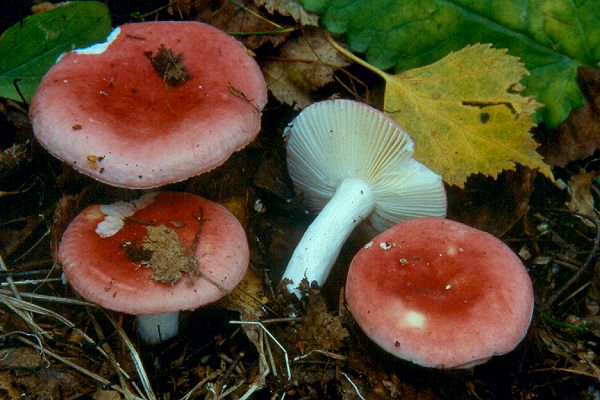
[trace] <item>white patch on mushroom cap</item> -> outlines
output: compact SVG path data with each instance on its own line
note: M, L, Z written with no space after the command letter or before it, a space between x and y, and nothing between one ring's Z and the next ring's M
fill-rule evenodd
M404 326L415 328L424 328L426 320L425 316L421 313L414 311L409 311L404 314L402 322Z
M390 248L391 250L392 245L386 242L381 242L379 245L381 249L383 249L385 251L389 250Z
M155 198L159 192L148 192L142 196L138 199L132 201L133 204L137 210L138 210L142 209L151 204L154 202Z
M150 192L131 202L125 202L121 201L107 205L101 205L100 208L101 212L107 216L97 225L95 232L102 237L110 237L115 235L124 225L124 219L133 215L137 211L144 208L153 202L158 192Z

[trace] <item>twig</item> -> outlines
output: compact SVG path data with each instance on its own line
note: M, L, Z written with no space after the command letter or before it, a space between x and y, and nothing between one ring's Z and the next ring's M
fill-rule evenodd
M205 222L207 221L204 217L203 208L201 207L199 208L200 216L196 217L196 219L198 222L198 226L194 235L188 254L195 257L197 250L199 242L201 232ZM228 293L229 291L217 282L210 278L206 274L199 270L197 272L200 277L208 282L223 292Z
M330 352L325 350L315 349L314 349L305 354L298 356L293 359L293 361L298 361L308 357L312 354L315 353L323 355L327 357L341 361L347 361L347 357L345 356Z
M49 316L59 321L65 325L70 328L75 328L75 324L70 321L59 313L21 299L16 299L5 295L0 293L0 299L4 303L8 305L13 305L26 310L33 313ZM81 331L78 333L85 335ZM93 340L89 339L92 344Z
M1 268L0 266L0 279L4 279L8 277L15 278L15 277L19 277L43 274L47 274L52 271L52 269L34 270L21 271L11 272L7 271L6 268ZM1 262L1 255L0 257L0 264Z
M263 330L259 330L258 334L259 338L259 345L257 349L259 352L259 370L261 373L265 371L271 372L271 368L269 366L265 352L265 338L266 334Z
M195 217L198 222L198 225L193 238L192 242L190 246L189 254L191 255L195 255L197 251L200 236L203 226L206 221L204 217L203 208L199 207L200 216L199 217Z
M21 299L19 292L11 276L6 276L5 278L7 283L10 288L12 293L17 299ZM2 255L0 253L0 270L4 273L9 273L9 272L4 262Z
M219 400L223 398L225 398L239 388L239 387L246 381L242 379L241 381L237 383L233 386L217 396L217 400Z
M291 380L291 371L289 363L289 359L287 351L285 349L277 340L265 326L259 321L228 321L232 324L241 324L256 325L260 326L265 333L272 339L277 346L281 349L284 354L288 379Z
M362 400L366 400L362 395L356 384L354 383L346 373L342 371L341 373L348 381L352 386L360 399Z
M82 374L92 379L105 386L109 387L114 390L122 394L125 394L121 388L117 386L112 384L109 380L98 375L74 363L69 360L62 357L51 351L44 348L39 348L39 350L46 355L76 370ZM29 340L20 336L16 338L22 342L34 348L38 348L34 343ZM142 400L142 399L136 398Z
M558 304L559 307L574 297L579 293L589 287L592 282L591 280L585 283L572 293L564 299L559 303Z
M544 308L548 309L558 298L576 282L580 279L581 276L593 265L600 248L600 221L594 216L561 209L550 209L550 211L563 212L571 213L572 214L591 221L596 227L596 235L594 245L584 263L581 267L569 280L553 293L545 303Z
M268 19L268 18L264 17L257 12L252 10L245 5L237 1L233 0L229 0L229 2L230 2L239 8L249 13L254 16L254 17L274 26L279 29L284 29L284 27L275 22Z
M256 377L251 384L248 390L239 400L245 400L249 399L252 394L257 390L263 387L264 385L264 380L267 375L269 372L268 368L267 370L263 371L262 374Z
M277 377L278 375L277 369L275 364L273 355L268 341L266 341L265 344L266 352L268 359L269 362L271 366L270 370L271 369L272 371L274 376Z
M598 377L591 373L584 371L568 368L553 367L551 368L543 368L535 369L527 371L525 371L530 373L537 372L553 372L557 371L566 372L598 379Z
M200 388L212 379L216 378L220 373L220 371L215 371L209 375L197 384L180 399L183 400L189 400L193 393L197 391Z
M14 313L20 318L29 326L33 333L36 337L39 335L43 336L46 338L51 338L51 336L34 322L30 313L22 312L22 310L17 307L13 302L21 302L23 301L9 296L0 295L1 303L5 304ZM41 343L41 339L37 338ZM23 302L29 304L29 303Z
M121 368L115 357L113 352L109 345L105 340L104 334L99 324L93 314L87 310L93 327L99 339L102 344L101 349L105 353L108 360L112 364L116 371L122 388L124 392L131 394L131 391L127 385L131 380L130 376ZM130 396L126 396L127 399Z
M6 278L7 282L0 283L0 287L9 286L11 290L17 286L34 285L51 282L59 282L62 280L59 278L54 278L34 279L30 279L19 281L13 281L9 274ZM19 291L18 294L14 296L18 299L22 295ZM13 294L14 295L14 291Z
M3 303L12 308L11 306L24 308L30 312L47 316L53 318L75 332L89 344L96 348L101 355L110 361L109 354L102 348L97 346L96 342L72 322L60 314L35 304L13 298L0 293L0 299ZM127 373L123 370L121 366L117 365L118 372L130 379ZM41 329L34 324L35 329ZM48 298L51 296L43 296L44 297ZM42 295L36 295L36 297L42 296ZM46 334L44 331L42 334Z
M20 292L21 296L24 298L28 298L42 301L46 301L55 303L64 304L84 306L93 307L98 307L95 304L80 300L60 297L43 295L34 293ZM0 294L4 295L8 295L10 292L6 290L0 289Z
M50 266L53 268L46 268L45 271L50 271L54 270L54 262L53 258L48 256L33 260L21 262L22 263L13 263L13 268L16 270L27 270L33 268L37 268L45 266Z
M273 318L265 319L260 322L263 324L267 324L283 322L299 322L303 321L303 317L282 317L278 318Z
M34 243L25 251L17 257L14 260L15 263L25 257L39 245L45 237L49 235L50 233L51 232L45 217L42 213L38 216L45 222L46 226L46 230L39 239L37 239L35 243Z
M107 314L106 316L113 326L129 351L139 377L147 397L150 400L157 400L156 396L153 391L151 384L147 375L140 356L127 335L120 325L115 322L113 318L112 318Z
M238 365L245 353L243 351L239 353L238 354L234 360L232 360L231 364L225 372L220 379L220 391L224 388L225 388L228 380L235 369ZM223 395L224 397L224 394L219 395Z

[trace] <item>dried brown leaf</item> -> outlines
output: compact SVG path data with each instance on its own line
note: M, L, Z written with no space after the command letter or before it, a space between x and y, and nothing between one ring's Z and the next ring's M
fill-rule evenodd
M343 319L339 316L335 315L328 310L323 298L318 290L312 290L309 297L305 315L298 329L297 340L294 345L302 352L305 353L311 350L322 350L335 352L340 350L349 334L343 323Z
M222 300L220 304L227 309L240 312L243 320L250 321L258 321L264 315L263 308L269 301L264 292L264 285L262 280L252 269L248 269L243 279L233 291Z
M192 8L193 2L192 0L171 0L167 9L167 11L170 15L175 16L189 15Z
M292 192L292 188L286 175L285 159L280 153L273 151L266 150L260 161L254 177L254 185L262 189L266 190L280 198L289 198Z
M32 13L36 14L37 13L41 13L50 11L58 7L60 7L65 5L69 2L61 2L57 3L47 2L42 2L38 4L34 4L31 8Z
M454 186L448 188L448 217L466 224L488 232L499 237L507 231L526 214L529 209L529 200L533 190L533 183L536 173L526 167L517 167L516 170L502 171L495 180L477 175L469 177L464 189L460 189Z
M180 279L183 275L191 276L197 273L199 262L195 254L195 249L191 249L192 253L188 252L181 241L176 231L163 225L156 226L146 226L148 233L143 242L143 250L150 252L150 257L148 261L143 260L142 265L149 267L153 269L152 279L159 282L172 284Z
M595 215L594 206L594 199L591 191L591 187L594 179L598 174L597 170L589 172L581 171L581 172L571 177L568 183L570 194L570 198L567 203L567 207L574 212L590 215ZM583 222L593 227L595 225L590 221L584 218Z
M268 20L267 18L260 16L260 10L249 1L234 2L226 0L198 0L193 3L193 9L198 13L194 16L196 20L207 23L236 36L243 42L246 47L253 50L258 48L269 41L273 46L277 46L284 42L287 36L286 32L271 34L266 34L263 32L270 32L279 30L281 26Z
M582 109L573 110L566 121L561 124L555 132L547 134L540 139L541 146L539 150L545 158L546 163L555 166L564 167L570 162L588 157L600 147L600 70L583 67L578 70L578 83L587 100L586 104Z
M243 279L233 291L218 303L225 308L230 310L239 312L242 321L259 321L264 314L263 308L269 301L264 292L264 285L262 280L252 269L248 269ZM249 339L256 347L260 352L260 347L258 331L260 327L256 325L242 324L243 329Z
M10 371L0 371L0 398L8 400L17 400L21 399L21 391L13 385L13 381Z
M600 316L590 316L592 317L587 317L583 319L583 321L588 330L595 336L600 338Z
M106 390L100 389L98 390L92 394L92 400L118 400L122 399L121 395L116 391L112 390Z
M19 369L31 369L40 368L46 366L46 361L40 354L33 349L28 347L15 347L3 349L2 356L0 360L0 368L5 369L12 369L10 368Z
M5 255L11 255L27 241L31 238L31 236L43 221L38 216L29 215L29 216L17 218L12 220L6 221L0 226L0 246Z
M58 248L58 244L63 233L67 226L71 221L83 208L86 203L90 200L91 189L88 187L76 195L63 194L58 201L53 214L51 234L51 246L54 253Z
M315 14L308 13L300 4L298 0L254 0L254 4L258 6L264 6L267 11L272 14L276 13L284 16L288 16L292 18L303 26L318 26L318 16Z
M334 71L350 64L337 52L318 30L307 30L303 35L289 41L282 47L278 59L267 62L262 69L269 88L273 95L282 103L294 106L295 109L301 109L307 106L312 102L311 93L334 80Z
M229 210L238 220L242 225L245 229L247 224L247 196L243 196L238 194L238 195L233 196L220 200L219 203Z

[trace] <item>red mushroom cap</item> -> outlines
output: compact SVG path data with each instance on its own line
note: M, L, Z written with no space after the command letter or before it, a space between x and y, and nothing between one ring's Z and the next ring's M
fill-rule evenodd
M376 237L357 253L351 263L347 278L346 297L350 311L366 334L383 349L399 357L427 367L462 368L477 365L496 355L509 352L525 337L532 316L534 300L531 280L520 259L504 244L492 235L457 222L435 218L411 219L398 224Z
M95 231L106 216L99 205L92 205L83 210L68 226L61 241L58 254L68 280L77 292L87 299L106 308L130 314L156 314L193 309L219 299L234 289L242 278L247 268L249 257L249 250L244 230L236 218L225 208L213 202L192 194L169 192L161 192L156 195L153 202L136 211L120 230L110 237L102 237ZM162 225L175 231L183 247L189 252L193 246L194 236L198 238L195 256L198 260L198 273L194 275L184 275L174 283L164 283L153 280L153 269L127 255L127 246L140 246L148 233L147 227Z
M130 188L150 188L186 179L219 166L234 152L242 148L254 139L260 130L262 109L267 101L266 85L259 67L240 42L220 30L200 22L145 22L125 25L115 29L106 44L66 53L46 74L31 102L30 113L36 138L51 154L71 165L79 171L107 184ZM152 62L163 45L167 51L160 60L164 69L156 69ZM173 76L181 78L174 85L168 82ZM187 69L187 79L177 73Z

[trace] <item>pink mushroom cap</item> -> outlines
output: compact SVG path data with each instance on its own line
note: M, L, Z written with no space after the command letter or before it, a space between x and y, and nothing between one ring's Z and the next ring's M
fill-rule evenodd
M249 257L249 250L244 230L238 220L226 209L220 205L193 194L170 192L159 192L151 203L136 211L117 233L109 237L101 237L96 231L98 225L106 216L99 205L93 205L86 208L69 224L60 242L58 255L68 281L81 296L108 309L135 315L147 315L189 310L218 300L234 289L242 278L247 268ZM195 255L199 261L199 273L192 276L184 275L173 284L158 282L152 279L153 270L127 257L125 247L127 243L139 246L147 235L147 222L155 226L163 224L176 232L185 249L191 249L194 237L198 237ZM199 230L199 216L204 218L203 224Z
M115 29L106 43L64 54L42 80L30 104L30 114L36 138L53 155L81 172L110 185L129 188L150 188L186 179L219 166L234 152L242 148L255 139L261 127L261 111L267 101L266 85L259 67L240 42L220 30L200 22L143 22L123 25ZM182 55L181 64L188 70L189 79L177 85L168 84L164 75L156 71L148 54L156 56L161 45L175 56ZM170 66L177 71L181 65Z
M484 362L493 356L507 353L514 349L526 334L532 317L534 298L531 280L523 264L510 248L490 234L451 220L436 218L420 218L399 223L376 237L357 253L351 263L347 278L346 297L349 309L362 330L384 350L398 357L427 367L450 368L467 368Z

